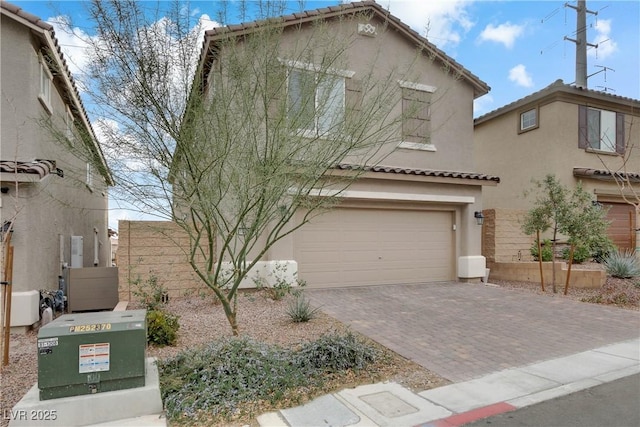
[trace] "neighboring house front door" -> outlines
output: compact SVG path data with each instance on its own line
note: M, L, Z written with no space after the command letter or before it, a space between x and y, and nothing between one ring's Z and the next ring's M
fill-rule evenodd
M609 236L620 250L633 250L635 247L635 210L632 205L624 203L603 203L604 208L609 208L607 216L607 220L611 222L607 231Z

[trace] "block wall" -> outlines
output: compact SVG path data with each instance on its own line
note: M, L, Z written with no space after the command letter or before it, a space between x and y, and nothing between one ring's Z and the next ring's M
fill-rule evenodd
M116 255L116 261L119 268L119 301L136 301L134 293L137 280L145 282L152 276L158 277L158 282L168 291L169 297L178 297L193 293L210 292L209 288L196 275L189 263L189 236L173 222L167 221L124 221L120 220L118 228L118 247ZM198 263L204 261L202 256L197 258Z
M522 210L500 209L488 209L483 211L485 218L483 227L482 250L482 254L487 258L487 262L502 262L531 261L530 248L534 241L534 236L527 236L522 230L522 222L526 211Z
M540 283L540 270L538 262L494 262L487 265L490 270L489 282L497 280L532 282ZM606 278L606 273L604 270L582 269L575 265L572 267L569 286L577 288L599 288L605 284ZM568 272L568 265L564 262L556 262L556 285L563 289ZM545 287L550 286L553 272L552 262L542 262Z

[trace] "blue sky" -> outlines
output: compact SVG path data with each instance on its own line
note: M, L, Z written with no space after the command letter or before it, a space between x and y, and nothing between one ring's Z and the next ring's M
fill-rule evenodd
M557 79L563 79L566 84L575 81L575 45L563 37L575 37L576 13L572 8L564 7L565 1L540 1L378 0L380 4L435 44L492 87L490 93L476 101L475 116L480 115L546 87ZM588 49L588 74L600 73L588 78L589 89L605 90L617 95L640 99L640 1L587 1L587 9L598 12L597 16L589 14L587 20L589 43L599 43L598 49ZM62 13L70 15L82 30L91 33L82 18L83 12L81 2L69 1L17 1L13 3L48 21ZM220 2L191 1L190 6L195 16L207 15L214 22ZM338 3L338 1L308 1L304 3L305 10ZM64 47L75 44L58 30L57 35ZM72 62L82 64L81 53L70 53ZM229 22L237 22L236 13L229 12ZM292 11L299 8L299 1L292 2ZM232 12L235 2L228 2L229 8ZM601 67L608 67L606 74Z
M559 79L572 84L575 79L575 45L563 37L575 38L576 24L576 11L564 6L565 1L517 1L409 0L377 0L380 4L459 62L491 87L491 92L475 101L475 117L479 116L544 88ZM640 100L640 1L601 1L587 0L587 8L598 13L587 17L587 37L589 42L600 46L588 50L588 74L596 74L588 79L588 88ZM80 1L12 1L28 12L53 23L60 14L71 17L79 33L92 34L92 30L83 18L84 11ZM84 59L81 42L62 31L56 31L56 35L62 46L73 73L80 75ZM190 1L193 17L215 25L216 11L220 9L221 1ZM311 9L339 3L339 1L306 1L303 9ZM227 24L239 22L234 7L238 4L230 0L227 5L230 12ZM291 12L299 9L299 1L291 2ZM109 217L116 221L119 215L112 212ZM576 0L568 3L575 6Z

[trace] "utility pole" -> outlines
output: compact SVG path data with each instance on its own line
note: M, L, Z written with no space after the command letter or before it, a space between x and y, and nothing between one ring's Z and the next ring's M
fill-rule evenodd
M586 9L586 0L578 0L577 7L565 2L565 6L576 10L577 15L576 36L576 40L565 36L564 39L574 42L576 45L576 69L575 86L579 88L587 88L587 47L589 46L597 48L599 46L587 42L586 14L589 13L595 15L599 13Z

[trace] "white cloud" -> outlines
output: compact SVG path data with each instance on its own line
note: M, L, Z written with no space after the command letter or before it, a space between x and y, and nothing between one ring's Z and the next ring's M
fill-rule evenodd
M589 48L588 55L592 57L596 57L599 59L605 59L610 56L618 50L617 44L611 37L611 20L598 20L594 27L597 33L594 39L589 43L598 44L598 48Z
M455 46L459 44L474 24L469 15L468 9L473 2L462 0L432 1L416 0L409 1L402 0L384 0L378 2L416 31L427 38L441 49L447 46Z
M81 29L76 27L71 27L68 17L62 16L54 16L46 21L54 27L55 36L60 46L69 69L76 83L77 88L82 92L86 90L86 84L84 71L89 61L88 49L89 45L88 41L92 38Z
M517 85L529 88L533 86L532 76L527 72L526 68L523 64L519 64L509 70L509 80L517 84Z
M494 101L493 97L489 93L474 100L473 105L474 117L477 117L490 111L491 111Z
M503 44L506 48L512 48L516 39L524 33L524 25L511 24L510 21L496 26L490 24L486 26L479 36L479 41L491 41Z

